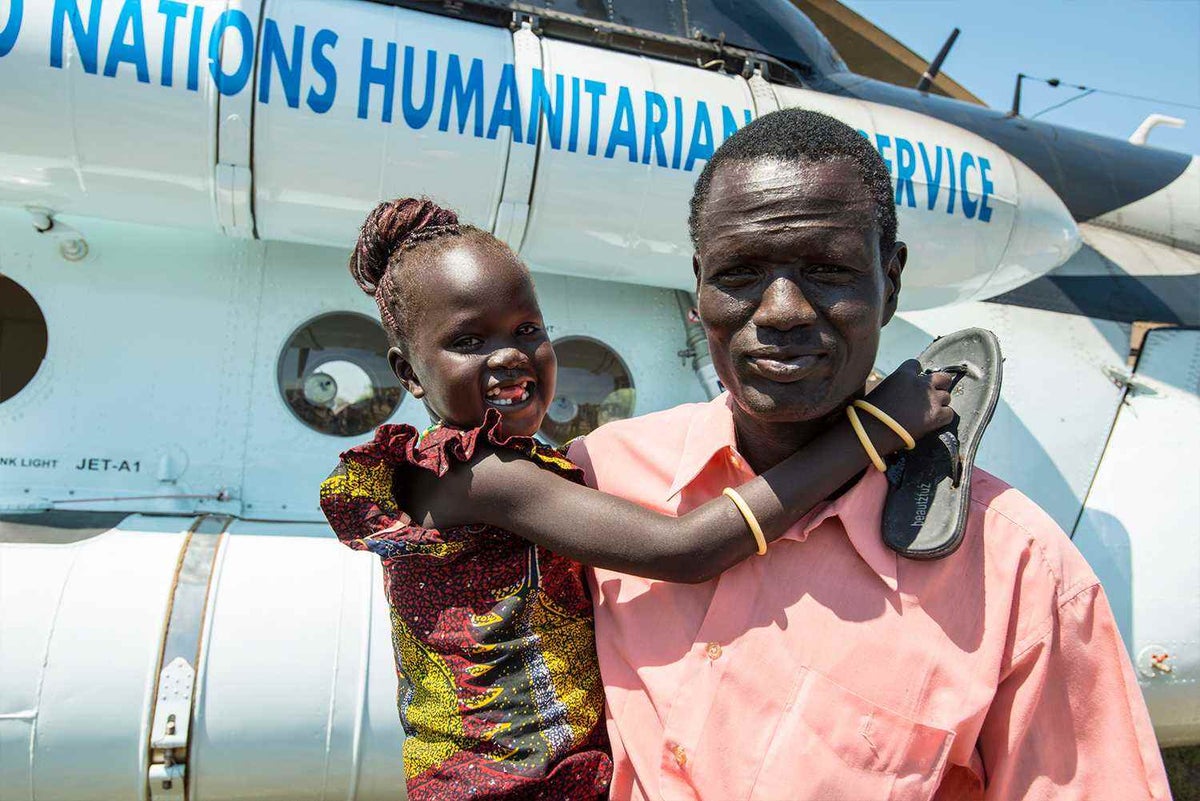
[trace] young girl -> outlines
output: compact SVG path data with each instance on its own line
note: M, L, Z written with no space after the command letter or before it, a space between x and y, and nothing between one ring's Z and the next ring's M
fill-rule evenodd
M871 463L846 419L765 474L677 519L583 487L580 473L561 453L532 440L555 394L556 364L528 270L504 243L427 200L405 199L380 204L366 219L349 267L360 287L375 298L391 341L389 363L408 391L425 403L435 425L421 437L410 425L382 425L370 443L351 449L321 489L321 504L337 536L350 547L382 556L400 681L399 710L407 736L403 756L409 799L592 799L604 797L612 769L602 717L604 698L594 647L591 603L580 563L673 582L704 581L765 547L807 512ZM950 423L948 374L919 375L911 361L877 387L870 399L916 437ZM887 427L864 415L868 435L880 452L898 449L902 440Z

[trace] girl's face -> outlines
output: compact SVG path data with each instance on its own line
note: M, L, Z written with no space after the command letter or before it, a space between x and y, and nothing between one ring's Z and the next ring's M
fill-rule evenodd
M423 399L435 417L456 427L470 428L480 424L488 407L501 412L505 434L531 436L538 430L555 391L556 357L546 332L529 273L506 249L462 238L442 250L426 256L406 306L414 311L404 352L394 347L388 354L394 371L412 396Z

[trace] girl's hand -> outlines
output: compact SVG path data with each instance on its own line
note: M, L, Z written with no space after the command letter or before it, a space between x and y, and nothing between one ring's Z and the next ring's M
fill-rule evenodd
M953 375L947 372L923 373L919 361L911 358L902 364L869 393L867 400L888 414L917 439L952 422L954 413L950 406ZM883 446L890 452L903 446L900 438L884 426L878 424L872 430L872 438L878 447ZM870 416L860 412L860 418L865 422Z

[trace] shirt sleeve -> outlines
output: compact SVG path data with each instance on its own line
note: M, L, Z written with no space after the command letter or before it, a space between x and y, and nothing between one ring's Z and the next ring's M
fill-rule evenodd
M588 449L585 436L579 436L569 442L566 449L567 458L583 471L585 485L594 489L597 487L594 469Z
M1043 629L1016 646L983 724L978 744L986 775L986 800L997 801L1004 799L1170 799L1168 784L1145 703L1105 594L1098 583L1091 582L1060 600Z

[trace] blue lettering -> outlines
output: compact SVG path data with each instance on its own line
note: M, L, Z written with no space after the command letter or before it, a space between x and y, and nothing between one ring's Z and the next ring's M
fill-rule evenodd
M658 166L666 167L668 163L662 137L667 125L668 117L667 105L664 97L657 92L647 91L645 95L646 105L646 129L641 158L642 164L649 164L652 148L655 156L655 162Z
M104 60L104 78L116 78L116 69L123 64L132 64L138 75L138 84L150 84L150 65L146 63L146 41L145 30L142 25L142 0L125 0L120 12L116 15L116 24L113 30L113 42L108 47L108 58ZM125 36L133 34L133 41L125 42Z
M876 134L876 141L877 149L884 162L889 174L893 173L893 166L892 162L888 157L885 151L891 147L891 138L882 134Z
M712 125L706 102L698 100L695 120L687 158L684 167L684 171L691 171L697 161L707 161L712 155L714 150Z
M473 105L474 115L473 135L481 138L484 134L484 78L482 61L476 57L472 60L465 83L463 79L460 59L457 54L451 54L448 60L442 107L439 119L438 129L444 132L448 130L451 112L455 102L458 107L457 123L459 134L464 133ZM427 96L432 92L432 76L436 69L436 55L434 51L429 51L426 68ZM412 69L408 64L408 51L412 48L406 48L406 86L407 74Z
M628 149L630 162L637 162L637 137L631 97L628 87L621 86L618 91L618 95L612 128L604 156L609 159L613 157L618 146L622 146Z
M735 133L740 127L732 110L727 106L722 106L723 132L723 136L722 141L726 140ZM743 125L748 124L752 121L752 113L750 109L743 109L743 116L744 120Z
M942 173L942 146L936 146L934 162L937 170L932 172L927 150L923 142L918 142L918 146L921 156L926 181L927 195L927 210L934 210L940 189L940 184Z
M387 42L385 66L377 67L373 65L374 40L364 37L360 69L360 80L357 116L361 119L367 119L369 114L370 89L373 84L383 87L384 98L382 113L382 122L391 123L394 103L394 92L397 55L395 42Z
M589 135L587 154L593 156L597 154L598 146L599 115L600 107L600 97L607 93L606 83L589 79L584 82L584 89L591 97Z
M680 169L681 165L683 148L683 107L682 98L675 96L673 100L674 120L675 118L673 149L671 163L671 169Z
M21 29L23 13L23 0L11 0L9 16L4 26L0 31L0 57L7 55L14 47Z
M948 188L948 195L947 214L953 214L954 210L956 193L956 171L954 163L952 150L948 146L945 150L947 159Z
M50 62L52 67L61 69L63 65L64 31L64 23L69 22L73 39L79 52L84 71L90 74L97 74L97 60L99 19L102 3L94 0L89 10L88 21L85 27L78 8L77 0L55 0L53 11L50 50Z
M546 116L549 142L552 149L561 149L564 108L564 77L560 74L555 74L555 97L552 103L545 84L544 72L540 69L534 68L532 72L532 97L526 141L532 144L536 144L539 119L544 108Z
M270 18L266 18L263 34L258 100L261 104L269 102L271 77L273 67L278 70L287 105L291 108L298 108L305 28L301 25L294 26L290 58L286 51L276 22Z
M495 139L501 126L506 126L510 128L513 140L518 143L522 143L521 111L514 66L510 63L503 64L499 84L493 105L487 133L487 139Z
M190 36L187 82L187 90L197 92L199 84L199 70L201 38L201 34L204 15L204 7L196 6L192 22Z
M103 72L105 77L115 77L120 63L132 63L136 69L137 79L140 83L150 83L145 43L144 29L142 20L140 0L125 0L118 15L112 40ZM127 43L124 38L132 33L132 41Z
M982 191L979 203L978 219L982 222L986 223L990 222L993 210L988 204L988 200L994 193L994 184L989 177L988 174L991 168L990 161L982 156L978 156L978 162L982 186Z
M726 140L737 131L738 125L731 109L728 106L722 105L722 116L723 128L722 141Z
M404 63L401 94L402 111L406 124L415 131L424 127L432 116L437 68L437 52L432 50L427 50L425 70L425 88L420 107L413 104L412 96L414 79L415 51L412 46L404 46ZM448 72L442 120L448 125L449 110L450 76ZM451 54L449 58L458 77L461 90L461 72L457 54ZM465 126L464 113L460 113L460 134ZM482 125L481 121L477 119L477 125ZM478 119L481 115L481 109L477 114Z
M916 155L912 144L906 139L898 137L895 140L897 155L897 178L895 194L895 204L900 206L902 193L907 197L906 206L915 207L915 193L912 179L916 168Z
M162 59L161 85L168 87L173 86L173 63L175 42L176 26L179 19L186 17L188 10L187 5L176 0L160 0L158 8L159 15L165 16Z
M968 169L975 166L974 156L968 152L964 152L961 157L960 164L961 203L964 215L969 219L975 218L978 202L971 199L968 187Z
M248 82L253 65L254 50L254 31L246 14L239 9L228 9L220 14L213 28L209 42L210 72L218 90L222 95L231 96L240 93ZM226 31L231 27L235 28L242 38L240 61L235 71L229 74L224 73L221 62L222 42Z
M314 87L310 87L306 100L307 106L316 113L323 114L332 108L336 94L337 80L336 70L331 60L324 52L325 48L334 48L339 37L333 30L321 29L315 34L312 44L311 58L314 71L324 80L325 90L318 94Z
M578 145L579 126L580 96L581 83L579 77L571 77L571 105L572 111L568 143L568 150L576 153Z

